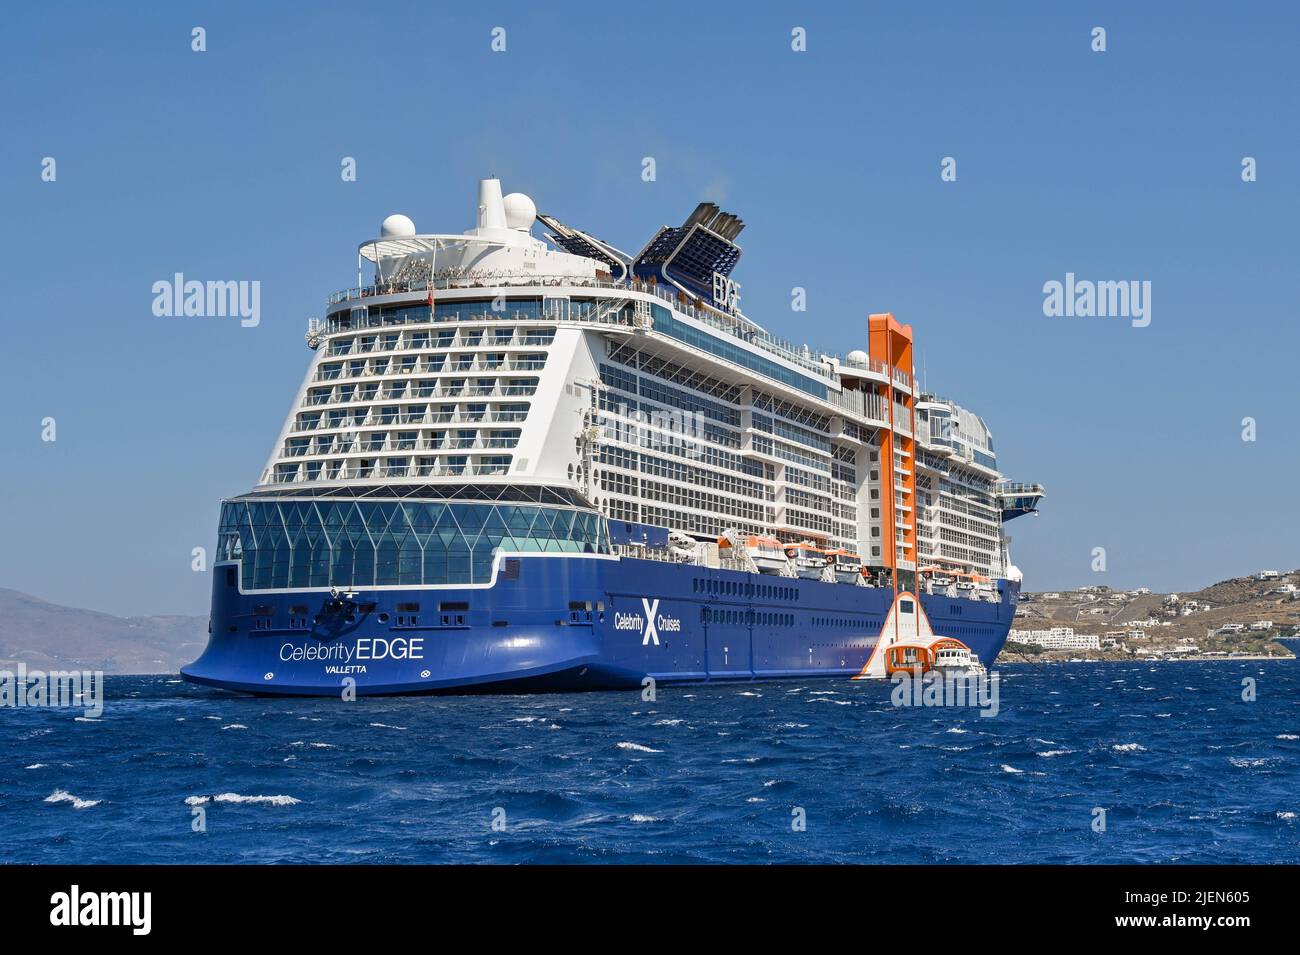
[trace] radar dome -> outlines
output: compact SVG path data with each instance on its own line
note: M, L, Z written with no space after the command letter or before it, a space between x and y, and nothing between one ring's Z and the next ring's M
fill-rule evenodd
M524 231L529 231L534 223L537 215L536 205L527 195L520 193L512 193L504 197L503 201L508 228Z
M384 219L381 228L381 236L385 238L396 237L408 237L417 235L415 224L410 218L402 214L393 214Z
M859 350L853 350L848 353L846 357L847 362L852 365L862 365L864 366L868 364L868 355L865 351Z

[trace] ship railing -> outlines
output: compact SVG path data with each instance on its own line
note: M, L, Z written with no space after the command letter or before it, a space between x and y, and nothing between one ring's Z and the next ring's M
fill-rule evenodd
M448 439L440 441L428 439L370 443L366 442L334 443L321 446L313 450L300 447L286 448L283 457L332 456L352 454L399 454L415 452L452 452L515 449L518 445L518 438L489 438L485 439Z
M679 313L778 356L829 381L835 381L835 374L822 359L829 357L775 336L741 319L730 320L712 311L697 307L682 295L657 284L636 282L630 283L562 276L544 276L526 273L504 273L490 281L476 278L436 278L432 284L434 290L478 288L488 291L507 286L536 287L592 288L625 292L630 290L651 294L667 303ZM351 300L386 295L429 291L429 281L397 282L345 289L332 294L327 301L327 307ZM582 314L571 317L556 313L526 318L546 321L569 321L627 325L631 321L620 312L614 315ZM331 318L327 326L330 333L361 328L383 326L382 320L353 325L350 320L346 326ZM494 313L493 320L525 320L518 317ZM455 321L459 316L439 320L430 315L430 322ZM910 388L910 376L904 376Z
M507 337L484 340L480 338L431 339L427 341L412 342L400 347L395 345L390 348L356 345L349 339L339 339L332 342L326 353L326 360L367 355L386 350L413 350L424 354L431 348L441 351L469 348L503 349L521 347L546 347L553 343L553 337L546 335L538 335L525 332Z
M420 361L415 355L397 362L387 368L380 366L363 370L360 374L347 374L344 368L323 368L312 378L312 382L337 381L363 381L368 378L403 376L410 374L499 374L505 372L538 372L546 366L546 359L479 361L467 364L453 364L448 361Z
M400 422L389 416L367 416L359 420L351 418L334 422L325 419L297 423L294 427L294 434L322 430L344 430L400 424L422 425L459 424L519 424L526 420L527 412L502 412L495 414L468 414L437 412L419 416L409 416Z
M997 493L1007 495L1024 495L1041 494L1044 490L1043 485L1037 483L1009 482L996 483L993 490Z
M428 399L443 400L457 398L499 398L532 397L536 391L537 385L525 385L521 386L506 386L487 390L480 388L457 388L439 389L401 394L396 393L378 394L366 397L351 396L345 397L310 395L304 401L302 407L316 407L354 403ZM389 417L388 423L396 419L395 415Z
M611 553L616 556L650 560L673 563L679 562L667 548L650 547L643 545L621 544L611 544Z
M528 362L489 363L466 365L451 365L443 362L422 364L415 362L399 364L394 368L367 370L360 374L345 374L337 369L330 371L323 370L313 377L312 383L339 382L368 382L378 378L385 378L430 375L455 375L459 374L492 375L543 370L546 364L541 360Z
M505 465L466 465L428 466L410 465L406 467L397 466L342 469L325 474L327 480L359 480L387 478L434 477L463 477L467 476L494 477L507 476L509 468ZM272 483L287 484L312 483L320 478L320 474L296 475L277 474L272 477Z

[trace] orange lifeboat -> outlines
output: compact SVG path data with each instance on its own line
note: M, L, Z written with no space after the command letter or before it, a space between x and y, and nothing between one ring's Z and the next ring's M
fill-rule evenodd
M854 583L861 574L863 568L861 559L858 554L843 548L827 552L827 556L834 569L836 579L842 582Z
M742 538L737 536L724 535L718 538L719 555L726 557L739 557L743 555L731 551L741 551L753 561L753 565L761 574L782 574L787 566L785 553L780 542L776 539L757 535L748 535Z
M971 656L969 648L961 641L954 638L941 637L930 643L899 643L886 648L885 668L888 677L901 672L918 676L934 669L941 656L947 657L953 655L942 651L964 651L966 655Z

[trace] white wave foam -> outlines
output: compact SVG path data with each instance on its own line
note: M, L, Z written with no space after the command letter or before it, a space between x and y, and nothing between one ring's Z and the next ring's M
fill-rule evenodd
M650 753L661 753L663 750L656 749L633 742L622 741L617 744L617 748L632 751Z
M244 730L248 729L247 725L236 723L224 725L220 728L223 730Z
M86 722L91 723L98 722L102 722L102 719L86 717L82 716L74 717L74 721L79 722Z
M656 726L672 726L681 725L685 721L682 719L661 719L652 724Z
M1140 744L1135 742L1129 742L1131 743L1117 744L1112 745L1111 749L1116 752L1145 752L1146 748Z
M1267 765L1272 761L1265 758L1230 757L1229 762L1233 765L1239 768L1256 768Z
M245 795L227 792L210 796L191 796L186 798L185 803L192 806L205 804L209 802L240 804L263 804L279 806L297 805L302 801L289 795Z
M49 796L45 798L44 802L52 804L65 803L71 803L74 809L79 809L90 808L100 804L103 800L93 800L83 799L73 795L62 789L58 789Z
M1025 771L1011 766L1007 764L1002 764L1001 768L1004 773L1015 774L1023 774Z
M749 691L743 691L737 694L741 696L756 697L760 697L763 695L761 693Z
M1286 733L1276 735L1276 739L1287 740L1293 740L1300 739L1300 735L1287 733Z
M389 728L397 730L405 730L408 728L404 726L391 725L378 722L372 722L367 725L376 728Z
M1037 752L1036 755L1040 757L1050 758L1071 753L1073 750L1060 749Z
M966 734L968 730L958 727L951 727L945 731L951 734Z
M637 823L652 823L661 821L662 820L658 817L642 814L634 814L628 817L630 822Z
M813 703L816 702L830 703L838 705L852 705L852 701L848 700L843 700L829 699L825 697L814 697L812 698L805 699L805 702Z
M35 763L24 767L27 770L33 770L43 768L45 768L47 764L41 763Z
M1278 811L1276 814L1277 818L1284 819L1292 819L1296 818L1296 813L1291 811Z

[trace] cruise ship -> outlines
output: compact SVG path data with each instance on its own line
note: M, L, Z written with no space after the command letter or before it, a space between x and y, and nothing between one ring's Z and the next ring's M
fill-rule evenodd
M221 505L207 647L182 673L196 683L256 694L312 695L559 691L814 677L870 679L938 659L937 647L961 650L991 666L1010 629L1021 584L1002 525L1037 510L1043 487L1004 481L985 421L954 401L922 390L914 372L914 330L888 313L865 316L861 347L840 358L781 341L743 313L735 278L743 220L704 201L678 226L662 226L635 255L544 213L528 197L487 178L479 183L475 226L464 233L420 233L407 215L390 215L357 252L357 286L331 295L324 317L309 322L310 365L257 484Z

